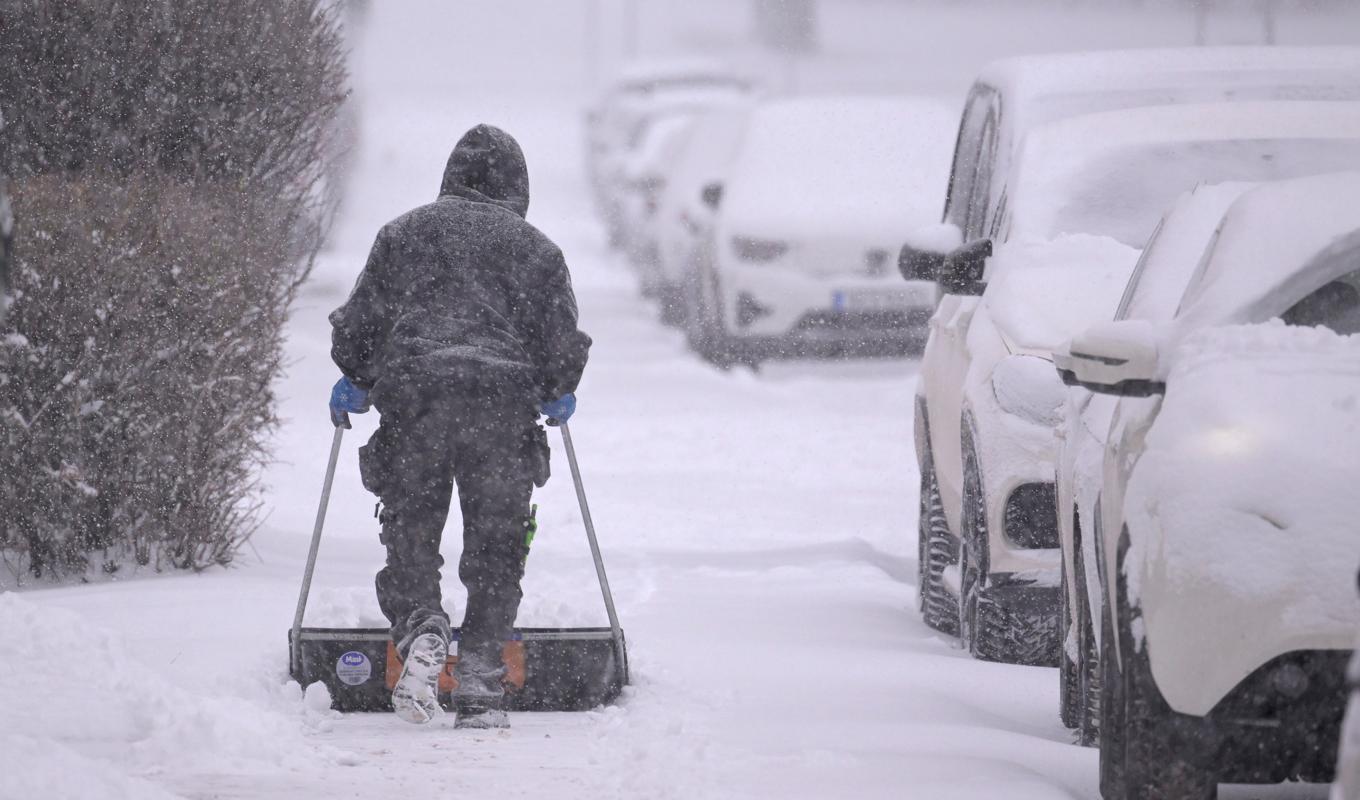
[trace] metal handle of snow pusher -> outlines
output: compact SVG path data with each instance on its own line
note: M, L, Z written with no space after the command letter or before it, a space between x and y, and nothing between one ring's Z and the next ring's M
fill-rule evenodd
M337 426L335 429L318 509L292 627L292 633L290 643L290 669L296 676L301 670L301 650L299 639L306 605L312 580L338 460L344 430L344 426Z
M629 684L627 657L621 629L591 515L585 493L572 438L567 422L559 422L560 429L592 555L608 617L617 658L623 671L624 683Z

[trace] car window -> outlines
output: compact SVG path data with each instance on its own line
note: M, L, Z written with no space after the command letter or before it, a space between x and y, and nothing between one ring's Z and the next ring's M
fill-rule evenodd
M996 151L996 115L989 113L984 123L979 154L971 182L971 191L967 207L966 223L962 226L965 241L970 241L982 236L986 225L988 208L991 191L991 177Z
M983 132L995 92L991 87L976 86L967 101L957 137L946 202L944 220L964 229L968 216L969 200L973 193L973 183L982 146Z
M1324 285L1305 297L1280 316L1286 324L1307 327L1323 326L1345 336L1360 333L1360 264L1349 274Z

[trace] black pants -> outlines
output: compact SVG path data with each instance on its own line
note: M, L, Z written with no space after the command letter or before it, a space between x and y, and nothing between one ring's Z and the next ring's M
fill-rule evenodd
M442 607L440 544L456 481L465 531L458 574L469 594L458 647L461 660L473 655L480 663L499 666L502 642L510 635L522 595L520 584L528 551L527 537L533 484L546 481L547 440L532 411L520 404L465 398L383 404L380 428L359 456L365 485L383 502L381 538L387 549L387 564L376 577L379 604L392 626L392 635L402 655L416 635L432 630L448 638L449 620Z

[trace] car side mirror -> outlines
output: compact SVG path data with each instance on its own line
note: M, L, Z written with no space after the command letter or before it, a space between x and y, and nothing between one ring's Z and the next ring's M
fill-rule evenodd
M984 278L986 261L992 255L993 247L991 239L983 238L962 245L945 256L937 274L937 279L942 291L946 294L969 296L980 296L986 285Z
M1089 329L1055 351L1054 362L1064 383L1070 386L1079 386L1097 393L1121 396L1146 397L1163 393L1166 383L1158 378L1159 337L1155 326L1145 320L1124 320L1099 324Z
M701 191L701 200L705 206L711 209L716 210L720 207L724 190L723 184L719 182L714 182L704 186Z
M919 248L907 243L900 250L898 260L898 269L904 279L908 281L936 281L945 260L945 254Z
M962 234L957 225L947 222L939 222L915 229L908 236L898 255L898 269L905 281L937 281L946 256L951 251L957 248L962 242Z

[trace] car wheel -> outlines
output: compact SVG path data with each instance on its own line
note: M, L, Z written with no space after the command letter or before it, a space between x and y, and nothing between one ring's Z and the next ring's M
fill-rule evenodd
M680 327L685 325L687 316L687 304L683 296L682 290L669 285L660 292L660 307L659 311L660 321L665 325L672 327Z
M1119 621L1116 630L1105 641L1118 637L1122 660L1115 676L1107 668L1101 677L1119 682L1118 698L1113 700L1122 704L1118 720L1102 717L1101 732L1112 730L1106 725L1122 724L1122 757L1116 773L1107 790L1105 778L1104 740L1102 740L1102 792L1106 800L1155 800L1174 797L1180 800L1212 800L1216 795L1216 781L1213 775L1195 766L1191 755L1201 743L1174 724L1174 714L1161 696L1152 677L1145 642L1136 642L1132 632L1138 611L1129 604L1124 569L1127 537L1121 540L1115 579L1115 601ZM1102 646L1103 661L1117 661L1111 645Z
M689 341L693 349L708 361L725 370L739 363L747 363L739 343L726 332L722 317L717 275L708 266L700 266L691 271L691 279L687 284L690 297L690 310L687 315L689 322L687 329Z
M918 555L919 563L918 596L923 618L928 626L949 636L958 635L958 603L945 586L944 571L956 561L954 538L949 532L933 465L933 457L927 452L922 465L920 486L921 506L918 527Z
M960 637L965 648L977 658L994 661L1004 661L1004 644L995 640L994 604L981 602L987 572L986 561L987 531L985 501L982 491L975 457L965 441L964 479L960 555L960 599L959 603Z
M688 269L682 285L682 297L685 308L684 315L685 319L684 328L688 345L697 353L702 353L708 332L705 322L707 311L703 299L700 283L700 269L696 266Z
M1100 652L1101 689L1099 735L1099 768L1101 795L1107 800L1113 800L1124 797L1125 725L1123 682L1115 646L1115 636L1110 616L1107 612L1101 619L1102 632Z
M1090 613L1089 597L1086 586L1083 550L1081 544L1080 524L1074 526L1074 573L1077 577L1074 594L1076 605L1075 612L1077 648L1076 670L1078 682L1077 695L1080 701L1077 722L1080 745L1090 747L1095 746L1099 743L1101 690L1100 657Z
M1081 690L1077 664L1074 659L1075 648L1068 648L1069 639L1075 636L1076 627L1072 625L1070 617L1072 612L1069 596L1070 587L1065 568L1060 577L1061 588L1060 603L1060 640L1063 644L1060 656L1060 717L1063 725L1070 729L1078 729L1081 703Z
M927 584L929 572L929 524L928 520L929 508L927 497L927 480L923 468L919 486L918 537L918 566L917 599L918 611L924 616L926 610Z
M1058 620L1052 612L1035 611L1007 605L989 584L989 564L987 510L976 457L965 433L964 450L964 477L960 556L960 636L965 647L978 659L1012 664L1054 666L1059 664Z

